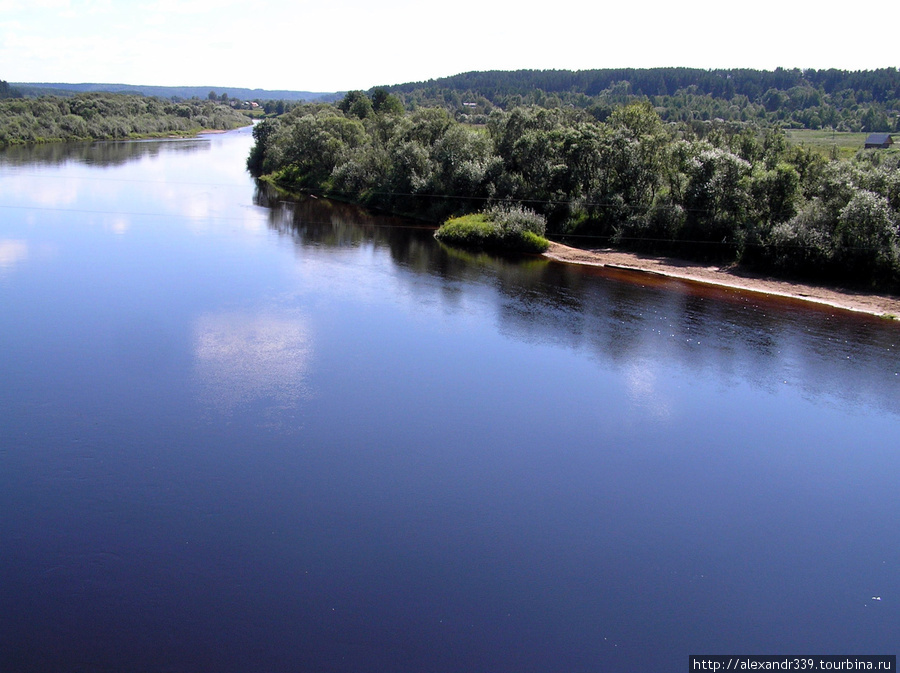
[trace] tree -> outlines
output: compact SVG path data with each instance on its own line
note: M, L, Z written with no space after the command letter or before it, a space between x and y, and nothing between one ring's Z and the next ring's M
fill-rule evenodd
M881 276L898 271L898 227L888 202L884 196L865 190L858 190L841 212L835 234L836 252L837 257L851 273Z
M365 93L359 90L354 90L347 92L342 100L337 103L337 108L346 114L350 113L353 106L359 104L360 101L364 99L368 102L371 110L371 103Z
M349 114L360 119L365 119L373 114L373 108L370 99L364 95L355 100L350 107Z
M381 114L402 114L404 110L403 105L399 98L387 92L386 89L380 87L374 89L371 96L372 102L372 106L375 112Z
M778 164L771 170L755 170L752 177L751 192L755 209L759 220L770 225L788 220L796 214L796 203L799 196L799 188L800 180L798 172L792 165L783 162Z
M349 119L327 108L314 113L308 113L288 124L281 124L275 137L271 139L271 147L268 154L272 160L267 165L274 164L274 168L288 168L295 172L297 181L304 186L322 188L334 169L347 158L351 150L363 144L367 138L361 121Z
M685 207L687 211L687 235L696 240L739 245L743 237L744 218L747 214L750 201L747 189L751 166L749 162L723 149L703 145L691 160L688 167L688 183L685 194Z
M266 119L255 126L251 132L256 142L251 149L247 162L248 169L253 176L260 176L265 172L266 156L270 149L271 142L275 134L278 129L279 123L277 119Z

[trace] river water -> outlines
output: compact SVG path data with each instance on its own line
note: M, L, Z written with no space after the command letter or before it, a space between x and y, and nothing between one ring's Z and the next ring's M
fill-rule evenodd
M243 169L252 138L248 129L200 139L13 148L0 156L0 670L13 672L550 671L684 671L689 654L895 654L900 640L900 324L673 281L574 267L535 258L503 259L443 249L421 225L318 199L284 200L258 188Z

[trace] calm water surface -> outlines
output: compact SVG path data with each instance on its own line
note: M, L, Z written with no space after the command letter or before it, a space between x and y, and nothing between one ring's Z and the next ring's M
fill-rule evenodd
M900 325L674 282L611 274L527 258L505 260L444 250L415 222L373 216L353 207L312 199L289 203L259 190L242 169L252 138L245 130L198 140L57 146L9 150L0 159L0 668L12 672L560 671L685 671L689 653L896 654L900 643Z

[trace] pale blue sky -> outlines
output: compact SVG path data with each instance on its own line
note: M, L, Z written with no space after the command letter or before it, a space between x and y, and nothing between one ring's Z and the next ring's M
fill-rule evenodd
M719 0L609 2L567 0L506 2L491 0L454 0L438 3L407 0L306 2L299 0L0 0L0 79L9 81L88 82L336 91L448 76L469 70L685 66L705 68L740 67L771 69L778 67L868 69L900 65L894 38L893 6L882 0L866 3L865 16L804 8L798 4L763 0L734 9Z

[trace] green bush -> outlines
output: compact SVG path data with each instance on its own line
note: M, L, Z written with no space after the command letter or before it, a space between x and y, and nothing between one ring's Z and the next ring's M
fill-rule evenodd
M546 225L543 217L531 211L518 207L509 208L496 206L484 212L449 219L436 231L435 236L439 241L449 244L472 248L532 253L544 253L549 246L549 241L543 237Z
M506 235L530 232L542 238L546 232L546 221L544 217L535 212L519 206L497 205L489 208L485 213L486 218L497 225Z

